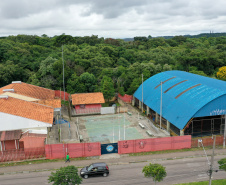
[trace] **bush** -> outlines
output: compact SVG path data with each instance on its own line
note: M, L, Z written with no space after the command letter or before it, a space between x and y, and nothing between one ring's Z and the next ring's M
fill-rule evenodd
M62 167L58 170L55 172L51 172L51 174L48 179L49 183L53 182L53 185L77 185L81 184L82 180L82 179L78 174L78 169L74 166L68 166L66 167Z

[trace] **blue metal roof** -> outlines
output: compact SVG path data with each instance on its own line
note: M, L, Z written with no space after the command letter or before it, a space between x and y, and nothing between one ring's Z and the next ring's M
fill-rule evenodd
M186 125L189 120L194 117L200 117L218 115L222 115L226 114L226 82L219 80L206 77L186 72L180 71L166 71L153 76L146 80L143 84L143 103L159 114L160 114L161 85L160 85L162 81L162 116L178 128L183 129ZM141 85L133 95L142 102L142 85Z

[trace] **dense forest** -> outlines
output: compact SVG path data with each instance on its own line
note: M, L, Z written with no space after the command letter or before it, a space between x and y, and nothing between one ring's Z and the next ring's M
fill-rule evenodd
M206 76L215 77L219 68L226 65L226 36L212 37L205 36L196 38L191 38L183 36L176 36L168 39L161 37L157 38L147 37L134 37L134 41L125 41L121 39L99 38L95 35L82 37L75 37L63 34L58 36L50 37L46 35L38 36L34 35L22 35L3 37L0 38L0 87L9 84L13 81L20 81L56 90L63 89L63 65L64 69L65 88L68 93L77 93L102 91L107 99L118 92L122 93L133 94L142 82L142 73L145 80L154 75L160 72L170 70L181 70Z

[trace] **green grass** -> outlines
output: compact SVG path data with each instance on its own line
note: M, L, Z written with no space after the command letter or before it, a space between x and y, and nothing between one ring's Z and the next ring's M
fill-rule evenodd
M195 182L189 183L175 184L178 185L208 185L209 183L209 181L204 181L200 182ZM226 183L226 179L221 179L223 180L212 180L212 183L210 184L215 185L225 185Z
M103 108L104 107L109 107L109 102L101 104Z
M64 159L51 159L53 160L47 159L35 159L37 160L33 159L35 160L18 161L12 161L1 163L0 162L0 167L16 166L24 165L37 164L45 163L56 162L64 162ZM72 158L69 160L73 161L84 160L88 160L91 158L80 157L78 158Z
M185 149L172 150L156 151L145 152L137 153L132 153L128 155L130 156L141 156L145 155L160 154L173 153L180 152L195 151L199 151L204 149L201 147L197 148L193 148ZM212 149L212 148L210 145L209 147L205 147L205 150ZM222 146L216 146L216 148L222 148Z
M61 99L61 104L67 106L69 105L69 102L65 100L66 101L62 100Z
M112 107L108 105L111 104L116 104L118 106L122 106L116 101L114 102L106 102L102 104L101 103L102 107Z

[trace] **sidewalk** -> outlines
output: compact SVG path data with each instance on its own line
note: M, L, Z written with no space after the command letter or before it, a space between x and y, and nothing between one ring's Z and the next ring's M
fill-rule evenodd
M1 167L0 170L0 175L4 174L25 173L33 172L38 171L42 171L56 169L70 165L74 165L77 167L82 167L90 164L96 162L105 162L109 165L114 165L127 164L137 162L145 162L149 161L152 162L152 160L158 160L175 159L179 158L200 157L205 157L204 151L202 150L198 150L200 151L194 151L180 152L161 154L156 154L140 156L133 156L114 154L109 154L103 155L99 157L93 157L89 159L85 160L73 161L70 162L65 164L63 161L59 162L51 162L39 164L32 164L32 162L28 165L15 166L7 167ZM226 158L226 149L215 149L215 155L222 155L222 158ZM206 150L207 155L210 156L212 155L212 149L208 150Z

